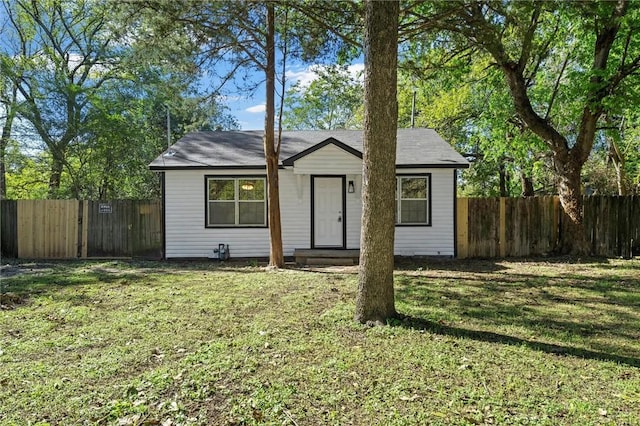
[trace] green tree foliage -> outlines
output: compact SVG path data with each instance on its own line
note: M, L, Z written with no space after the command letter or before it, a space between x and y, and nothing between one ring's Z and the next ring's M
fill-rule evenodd
M582 228L581 171L590 154L605 117L615 112L628 101L637 102L640 73L640 41L637 24L640 13L640 4L623 0L613 2L459 2L413 3L406 27L413 40L422 47L443 46L450 52L450 57L470 57L478 53L490 57L490 66L500 71L515 111L526 129L543 141L552 163L558 184L557 188L564 209L570 219L565 235L573 237L563 241L563 250L584 254L588 249Z
M221 80L220 86L232 79L238 81L236 73L248 70L263 72L266 83L266 100L264 138L264 150L266 163L268 187L268 208L270 243L270 266L277 267L284 266L281 230L278 177L278 168L281 138L275 136L275 120L276 108L275 104L276 72L276 50L279 46L282 56L282 64L281 86L284 87L284 72L289 44L287 37L289 7L277 7L275 3L227 2L204 3L197 1L179 2L161 1L150 2L145 6L159 17L155 23L156 37L168 34L187 32L201 54L203 66L208 66L211 74ZM215 75L218 68L225 68L224 75ZM230 68L217 66L222 63L229 64ZM276 20L280 26L280 32L276 32ZM245 87L245 90L251 90L255 87Z
M619 115L606 118L607 126L596 142L592 156L587 162L583 173L586 192L594 194L617 194L621 195L640 194L640 115L635 107L626 109Z
M304 24L316 18L300 12L295 3L281 2L203 2L194 0L181 2L157 0L144 3L144 8L156 16L155 27L155 38L167 34L186 33L200 53L202 70L206 69L221 87L229 81L242 82L241 73L258 71L264 75L266 100L265 105L264 149L266 164L268 188L268 208L270 243L270 267L282 267L284 263L282 244L279 200L278 167L282 132L276 132L276 86L280 91L281 97L279 110L282 115L287 60L292 56L306 59L319 56L340 42L326 28L317 25L309 26ZM243 84L242 90L249 92L256 89L257 84ZM282 130L282 120L278 120L278 130Z
M104 2L54 0L39 2L12 1L2 4L5 15L4 38L0 44L2 57L2 75L17 88L20 101L15 106L19 124L30 123L29 131L13 135L32 159L24 167L11 169L11 181L23 187L32 181L35 189L26 192L18 189L9 193L31 198L45 195L36 186L46 179L48 183L48 197L99 198L131 197L142 198L159 195L158 177L145 167L166 145L166 110L171 110L173 140L185 132L197 128L238 128L237 124L225 111L213 95L203 98L192 91L196 76L186 36L165 41L170 47L167 57L154 56L145 44L136 43L132 34L144 34L149 25L142 20L127 22L120 9ZM35 148L29 143L38 139L43 145ZM15 173L25 173L24 179Z
M516 114L499 71L490 67L487 58L475 56L473 61L465 60L448 61L444 66L446 51L433 46L427 53L422 52L418 55L408 53L404 55L399 83L399 126L409 128L415 99L414 126L434 128L460 152L473 162L470 170L464 172L464 178L460 189L462 194L473 196L501 196L530 195L549 192L550 188L547 178L551 170L542 140L531 132Z
M362 127L363 86L361 80L361 72L352 75L347 65L333 65L329 66L315 66L312 70L319 76L306 86L299 81L287 91L283 121L285 128L299 130L320 129L324 130L339 129L354 129Z

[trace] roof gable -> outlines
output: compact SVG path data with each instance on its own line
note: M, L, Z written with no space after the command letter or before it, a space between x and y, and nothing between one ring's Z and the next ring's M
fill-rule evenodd
M306 149L294 155L283 160L282 163L285 166L293 166L296 161L311 154L320 149L326 146L331 144L361 159L362 159L362 152L332 137L331 137L321 142Z

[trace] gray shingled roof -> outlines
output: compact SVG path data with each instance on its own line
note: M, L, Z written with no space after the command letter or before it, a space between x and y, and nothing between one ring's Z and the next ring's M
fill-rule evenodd
M262 139L263 131L233 131L195 132L187 134L148 165L154 170L197 168L264 168L265 164ZM396 164L401 167L424 166L432 167L465 168L470 164L432 129L398 129ZM298 155L306 150L313 151L313 147L332 138L350 149L353 154L362 153L362 142L363 132L359 130L334 130L330 131L284 131L282 135L281 164L291 157Z

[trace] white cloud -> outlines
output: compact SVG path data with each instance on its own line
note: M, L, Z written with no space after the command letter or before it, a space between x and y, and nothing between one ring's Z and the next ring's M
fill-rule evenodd
M314 80L318 78L318 75L315 70L319 66L315 65L311 66L299 71L287 71L286 76L287 80L292 84L299 83L303 87L308 87Z
M354 77L358 75L358 73L361 73L358 79L359 81L363 81L365 75L361 72L363 72L365 67L363 63L356 63L358 64L353 64L348 66L348 69L351 75Z
M258 105L252 106L245 109L246 112L253 113L261 113L265 112L266 108L266 105L264 104L260 104Z
M302 87L308 87L312 82L318 78L318 70L326 67L325 65L315 64L298 71L287 71L286 76L288 81L291 85L298 83ZM357 63L348 66L348 70L353 77L354 77L360 72L364 70L364 63ZM361 75L360 80L364 77Z

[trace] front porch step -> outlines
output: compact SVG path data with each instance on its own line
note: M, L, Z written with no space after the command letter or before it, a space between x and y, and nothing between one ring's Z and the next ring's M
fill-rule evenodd
M357 249L295 249L294 251L295 263L303 265L338 265L342 266L358 264L360 251Z

